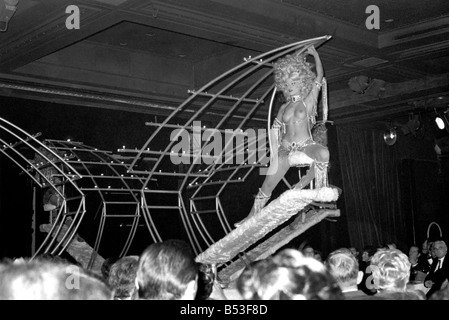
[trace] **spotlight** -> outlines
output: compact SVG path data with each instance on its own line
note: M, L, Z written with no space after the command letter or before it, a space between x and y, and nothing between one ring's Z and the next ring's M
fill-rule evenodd
M443 120L440 116L437 116L435 119L435 121L439 129L443 130L445 128L445 124Z
M387 145L390 146L394 145L396 143L397 137L397 133L394 127L389 128L391 129L385 131L383 135L384 140Z
M437 112L435 109L436 118L435 116L435 121L439 129L442 130L446 129L449 133L449 108L442 112Z

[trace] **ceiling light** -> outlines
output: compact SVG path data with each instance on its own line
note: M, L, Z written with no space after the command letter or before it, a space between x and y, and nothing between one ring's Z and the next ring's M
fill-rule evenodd
M440 130L444 130L446 128L448 131L449 133L449 108L445 110L447 111L441 112L437 112L435 108L435 112L436 114L435 121L437 125Z
M443 120L440 116L437 116L435 119L435 121L439 129L443 130L445 128L445 124Z
M385 143L389 146L391 146L395 144L397 139L397 133L395 128L394 127L390 127L389 129L384 132L383 136Z

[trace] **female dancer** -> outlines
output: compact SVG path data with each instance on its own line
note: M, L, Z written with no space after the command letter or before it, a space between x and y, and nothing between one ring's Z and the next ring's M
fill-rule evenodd
M315 188L327 187L327 169L330 155L328 148L314 141L311 130L316 121L317 111L317 102L323 79L323 67L319 56L315 48L311 45L306 52L314 57L316 69L316 75L312 70L312 65L306 61L306 55L298 51L280 59L274 63L274 78L276 88L282 91L286 101L280 108L272 126L272 132L278 148L271 156L270 167L263 183L256 196L254 204L249 215L244 219L234 224L237 227L262 209L270 198L273 190L291 167L295 165L307 165L311 166L306 174L294 187L298 189L305 188L315 177Z

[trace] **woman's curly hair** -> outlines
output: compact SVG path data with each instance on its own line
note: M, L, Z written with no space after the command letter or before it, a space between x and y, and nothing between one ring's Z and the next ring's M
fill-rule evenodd
M301 86L301 91L300 95L305 98L311 90L313 86L314 82L316 78L316 74L312 70L313 66L314 65L306 61L306 55L300 51L296 51L295 53L287 55L284 57L277 60L274 64L274 77L275 85L277 89L283 91L285 96L287 93L287 84L286 79L290 78L293 73L298 73L300 79L297 84Z

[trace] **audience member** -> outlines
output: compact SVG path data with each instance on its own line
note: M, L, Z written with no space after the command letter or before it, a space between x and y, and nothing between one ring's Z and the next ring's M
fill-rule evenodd
M430 250L431 242L429 242L429 239L426 239L422 244L421 252L425 258L429 258L430 256Z
M443 300L449 300L449 262L445 262L447 247L445 240L439 239L433 242L426 240L421 253L415 244L409 248L408 256L391 245L381 247L365 246L359 264L356 248L342 248L332 251L322 263L321 252L307 245L301 250L285 249L268 258L248 264L236 281L236 292L245 300ZM111 257L103 263L101 271L106 280L59 256L41 255L33 259L4 260L0 265L0 300L157 300L210 300L214 287L215 276L211 265L196 263L193 252L189 244L181 240L172 239L149 245L140 256ZM429 249L429 255L434 257L433 264L429 267L424 247Z
M421 265L428 266L427 274L430 270L431 263L429 263L429 257L431 262L432 260L430 256L430 252L427 243L427 239L422 245L421 247L420 254L418 258L418 261Z
M313 258L305 257L300 251L293 249L284 249L272 257L251 263L240 275L237 280L237 289L244 300L343 300L344 297L337 282L322 263Z
M119 257L115 256L114 257L110 257L104 260L101 266L101 273L104 280L106 282L109 276L110 269L113 264L120 259Z
M355 247L349 247L349 249L354 256L357 260L358 263L360 258L359 255L359 250Z
M198 286L195 298L195 300L206 300L210 299L210 297L214 288L215 275L213 271L212 266L207 264L197 263L199 271L198 282Z
M441 289L444 282L448 279L449 275L449 262L445 261L445 257L447 253L447 246L444 240L439 239L433 243L432 247L433 255L437 258L435 258L431 267L430 271L424 280L424 286L430 290L425 294L428 298L435 292Z
M195 261L193 252L190 246L182 240L171 239L162 242L149 245L140 256L136 279L136 284L138 292L138 298L148 300L194 300L197 291L198 271L198 267Z
M359 265L359 269L364 273L362 281L359 283L358 288L368 295L372 295L376 294L377 290L374 286L371 267L370 266L372 257L378 249L372 245L368 245L363 248L362 253L361 260Z
M375 286L377 288L377 292L376 296L383 299L392 300L425 300L426 298L423 292L418 290L414 291L407 290L407 285L410 275L410 263L407 256L398 249L379 249L373 256L371 260L371 268Z
M373 296L368 295L361 290L358 289L358 284L362 281L364 273L359 270L359 264L353 253L348 248L340 248L330 253L325 261L325 265L329 271L338 283L345 297L345 300L362 300L371 299Z
M421 255L419 251L419 247L415 245L414 245L409 248L409 252L408 257L410 264L411 262L410 279L408 279L412 282L417 281L423 281L425 277L430 270L430 266L428 264L427 259L420 259Z
M314 256L313 257L317 260L321 262L323 262L323 255L321 251L320 250L316 250L315 248L314 252Z
M114 291L114 300L134 300L137 294L135 284L139 256L132 255L134 256L125 256L116 261L110 268L108 277L107 282Z
M315 252L314 248L310 245L306 245L306 247L305 245L301 251L305 257L314 257L315 253Z
M11 263L2 267L0 274L0 300L112 300L113 296L113 291L96 275L78 266L69 263L52 261L47 259L27 260L17 263Z
M433 241L431 241L428 239L426 239L423 244L422 247L422 251L424 256L423 258L427 259L428 264L431 266L433 263L434 257L435 257L433 253L432 252Z

